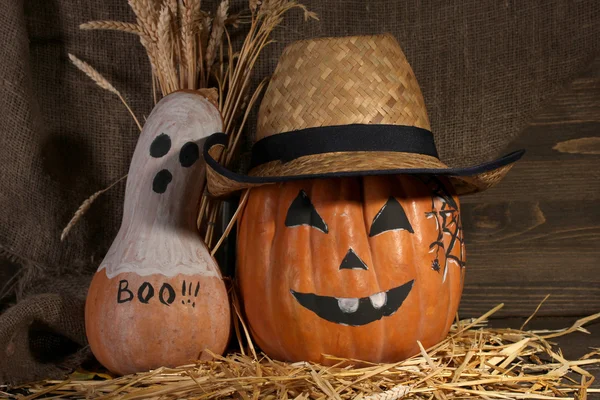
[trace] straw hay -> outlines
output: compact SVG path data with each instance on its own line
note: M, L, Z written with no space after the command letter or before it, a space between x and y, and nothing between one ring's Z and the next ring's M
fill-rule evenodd
M108 375L78 371L64 381L48 381L11 389L31 394L24 399L44 398L129 399L203 399L207 398L278 399L461 399L469 398L498 399L586 399L589 393L600 393L600 389L589 388L595 378L584 368L600 364L600 349L595 350L578 360L566 360L548 339L578 331L587 332L582 326L600 317L600 313L577 321L572 327L557 331L529 331L489 328L486 324L487 318L503 306L499 306L479 318L459 321L452 328L446 340L414 357L398 363L369 365L358 368L343 365L350 361L337 359L338 366L326 367L310 363L288 363L272 360L261 353L256 357L234 352L224 357L216 356L213 361L187 365L177 368L160 368L153 371L110 379ZM6 392L0 392L10 398L18 398Z

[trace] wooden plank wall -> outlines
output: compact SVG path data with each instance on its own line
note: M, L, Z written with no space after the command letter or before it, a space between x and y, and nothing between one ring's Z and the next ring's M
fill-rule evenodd
M506 306L497 316L525 316L530 314L547 293L551 295L540 311L540 315L557 316L572 316L600 312L600 58L598 58L587 71L565 88L561 94L549 100L544 108L507 151L526 147L528 153L511 171L501 184L487 192L462 198L463 223L465 230L467 258L467 275L460 316L477 316L501 302Z

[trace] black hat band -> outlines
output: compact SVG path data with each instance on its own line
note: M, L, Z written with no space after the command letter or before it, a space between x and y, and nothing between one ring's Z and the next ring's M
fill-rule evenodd
M327 153L348 152L395 152L414 153L431 156L439 159L434 140L433 134L428 130L412 126L396 125L353 124L347 125L316 127L271 135L256 142L252 148L251 169L263 164L274 161L280 161L284 163L305 156Z

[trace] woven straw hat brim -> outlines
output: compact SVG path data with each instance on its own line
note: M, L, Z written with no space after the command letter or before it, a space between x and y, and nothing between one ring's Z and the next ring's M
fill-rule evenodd
M354 177L375 175L420 174L444 175L449 177L458 195L470 194L485 190L497 184L508 172L516 161L522 157L524 151L516 151L496 160L470 167L458 168L449 167L436 158L422 154L395 152L341 152L317 154L298 158L287 162L275 161L260 165L249 171L248 175L237 174L223 167L218 161L224 148L227 137L223 134L215 134L208 139L204 148L204 155L207 165L208 190L213 196L222 197L237 191L263 185L294 180L343 177Z

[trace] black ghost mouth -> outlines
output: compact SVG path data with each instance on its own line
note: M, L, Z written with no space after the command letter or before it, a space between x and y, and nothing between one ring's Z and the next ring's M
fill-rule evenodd
M414 279L400 286L362 298L342 298L316 295L311 293L300 293L290 289L291 293L301 305L316 314L321 318L334 323L351 326L361 326L391 315L397 311L410 292L413 285Z

